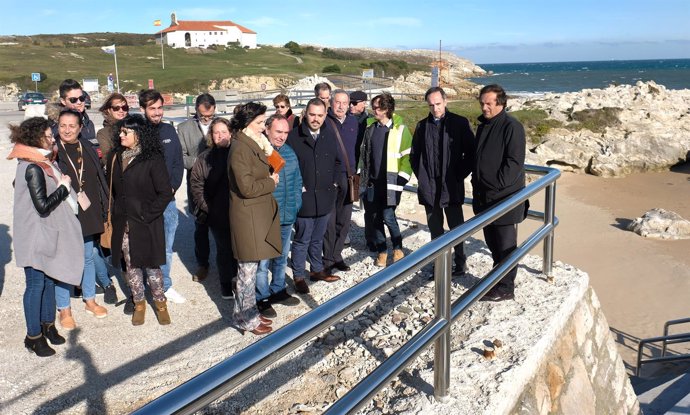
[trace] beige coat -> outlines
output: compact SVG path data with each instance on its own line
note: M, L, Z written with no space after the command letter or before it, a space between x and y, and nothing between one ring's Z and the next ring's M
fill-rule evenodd
M233 138L229 153L228 169L230 192L230 205L229 209L232 247L235 257L239 261L257 261L273 258L281 255L282 250L278 206L272 194L275 188L275 183L269 175L269 165L264 153L252 139L242 132L238 132Z

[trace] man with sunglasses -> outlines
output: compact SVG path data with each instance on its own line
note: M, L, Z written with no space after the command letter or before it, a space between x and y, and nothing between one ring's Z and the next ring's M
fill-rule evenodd
M148 89L139 92L139 105L145 117L151 125L157 127L160 140L163 146L165 161L171 183L173 195L182 184L183 170L183 162L181 145L177 132L173 126L163 121L163 98L159 91ZM163 281L166 299L173 303L184 303L186 299L172 287L171 271L172 259L172 251L175 234L178 224L178 214L174 198L168 205L164 213L164 222L166 253L166 264L161 267L163 274Z
M214 97L206 92L196 97L195 108L195 116L181 123L177 129L181 144L184 166L187 172L187 191L189 212L196 216L196 208L191 191L191 171L198 155L207 148L206 139L210 125L215 117L216 105ZM210 249L209 240L209 228L207 224L195 221L194 241L195 245L195 255L198 268L193 277L193 281L200 282L204 280L208 274Z
M60 105L62 108L76 111L81 114L82 127L81 132L81 137L89 141L95 148L100 157L99 145L96 136L95 127L93 123L89 118L86 109L85 103L86 97L80 84L76 80L70 79L66 79L59 85ZM53 128L53 135L57 138L57 124Z

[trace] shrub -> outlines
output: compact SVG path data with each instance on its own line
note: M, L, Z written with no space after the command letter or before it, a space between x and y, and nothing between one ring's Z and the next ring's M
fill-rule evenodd
M543 142L543 139L548 132L553 128L562 126L561 122L548 118L546 111L539 109L531 109L512 112L510 114L520 121L525 129L528 142L535 146Z
M329 65L324 67L322 70L323 73L341 73L341 68L336 64L332 64L334 65Z
M291 53L296 55L300 55L304 53L301 48L299 44L293 41L290 41L283 46L288 49Z
M605 107L598 109L587 109L573 112L570 116L570 120L575 122L575 124L570 124L569 128L577 130L582 129L587 129L596 133L603 133L607 127L617 126L621 124L618 116L621 111L621 108L611 107Z

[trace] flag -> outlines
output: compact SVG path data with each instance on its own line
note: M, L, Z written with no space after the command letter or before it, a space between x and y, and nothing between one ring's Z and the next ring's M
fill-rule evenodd
M101 47L102 51L108 54L115 54L116 52L115 46L114 44L110 46L105 46Z
M154 26L161 26L161 20L154 20Z

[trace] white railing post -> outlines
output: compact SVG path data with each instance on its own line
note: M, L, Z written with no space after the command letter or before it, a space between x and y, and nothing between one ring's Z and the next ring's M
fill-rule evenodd
M450 286L452 271L452 259L453 247L447 247L443 253L436 258L434 274L435 282L435 315L437 319L445 319L448 323L447 327L439 337L435 340L434 357L434 396L437 401L443 402L448 400L450 379L451 323L451 305Z

